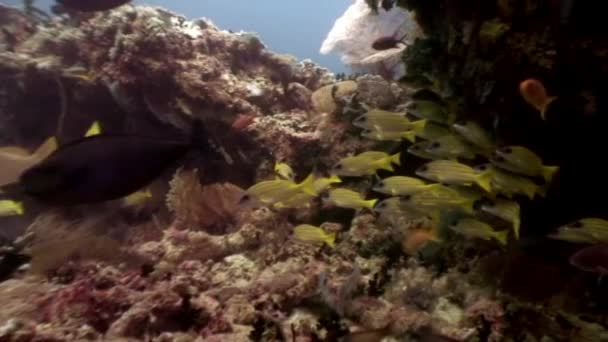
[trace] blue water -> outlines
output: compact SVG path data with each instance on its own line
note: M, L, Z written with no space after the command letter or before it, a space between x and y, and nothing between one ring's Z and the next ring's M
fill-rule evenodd
M273 51L290 54L302 59L308 58L335 72L346 72L347 68L340 62L338 56L326 56L319 53L320 46L337 18L345 11L352 1L348 0L307 0L303 1L287 0L170 0L136 0L135 4L150 4L164 7L190 18L207 17L222 29L250 31L257 32L265 44ZM39 0L35 2L39 8L47 8L55 2L51 0ZM21 6L21 0L8 0L7 4Z

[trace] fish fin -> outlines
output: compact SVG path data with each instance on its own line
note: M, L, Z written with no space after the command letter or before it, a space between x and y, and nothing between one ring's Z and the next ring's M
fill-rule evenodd
M392 157L387 157L389 158L384 158L374 162L374 163L377 167L377 168L389 171L391 172L394 171L391 160L392 160Z
M4 147L0 148L0 154L5 155L11 155L23 157L27 157L31 156L31 153L26 149L20 147L14 146L6 146L8 147Z
M329 182L332 183L341 183L342 181L342 180L339 176L335 175L331 175L329 178Z
M56 138L54 137L49 137L43 144L39 146L33 154L34 159L38 160L42 160L46 158L55 151L58 147L58 143Z
M395 164L399 166L401 165L401 154L400 152L395 154L390 157L390 162Z
M427 122L427 120L425 119L421 119L411 123L411 128L414 132L419 134L423 132L426 126Z
M85 137L88 137L98 135L102 133L101 127L99 122L98 121L94 121L93 123L87 131L86 130Z
M373 199L364 201L365 203L365 207L371 209L373 209L378 200L379 199Z
M302 182L297 185L303 192L316 197L318 194L314 186L314 175L315 174L311 173Z
M332 233L326 235L326 237L325 241L329 247L335 247L335 242L337 234L336 232L332 232Z
M508 230L502 230L504 231L499 231L494 233L494 235L495 239L501 243L502 245L506 245L507 244Z
M542 175L546 182L550 182L554 176L554 175L559 169L559 167L557 166L544 166L542 171Z
M3 212L10 213L11 216L16 216L25 214L24 213L24 207L22 202L18 202L13 200L4 200L0 201L0 216L1 216Z
M477 184L485 191L489 193L491 192L491 188L492 172L491 170L488 170L476 176L476 184Z
M402 137L409 141L413 143L415 143L416 139L416 132L412 131L407 131L402 134Z
M546 113L548 108L551 103L557 99L557 97L548 97L547 99L540 110L540 113L542 120L546 121Z
M515 219L513 223L513 227L514 235L516 240L519 240L520 233L519 235L520 228L520 225L521 223L519 219Z

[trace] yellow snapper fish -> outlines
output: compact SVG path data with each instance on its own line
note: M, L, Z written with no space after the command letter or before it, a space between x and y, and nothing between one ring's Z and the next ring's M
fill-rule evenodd
M439 209L432 207L416 207L409 203L407 197L396 196L394 197L390 197L379 202L373 208L374 212L382 215L385 214L406 214L411 217L430 217L433 222L438 222L439 218Z
M449 228L461 234L486 240L494 239L498 241L501 245L506 245L507 243L508 230L496 231L488 224L472 218L462 218L462 219L452 222L448 226Z
M469 186L473 184L477 184L481 188L487 192L491 191L492 170L488 170L484 172L479 173L469 166L455 161L447 160L434 160L436 161L429 162L419 168L415 171L416 175L427 179L445 184L460 185Z
M277 162L276 164L275 162L274 170L281 178L289 180L293 180L295 176L293 169L287 164L285 163L281 163Z
M415 142L416 134L414 131L387 131L377 130L379 131L365 129L367 130L362 131L361 136L370 139L380 141L401 141L403 138L411 142Z
M421 119L425 119L441 124L449 124L453 121L447 107L443 105L433 101L421 100L415 100L406 104L405 108L409 114Z
M508 146L496 150L490 159L493 164L508 171L519 174L532 177L537 176L542 176L549 183L557 171L560 168L556 166L547 166L543 165L542 159L532 151L522 146Z
M598 244L603 243L608 243L608 221L600 218L592 218L584 218L567 224L558 228L558 233L549 237L573 242L596 243ZM570 237L570 239L566 239L565 237Z
M491 184L492 192L504 195L505 196L510 199L515 195L519 194L524 195L533 200L536 194L538 194L544 198L544 194L545 188L539 186L529 179L500 169L490 164L483 164L475 167L476 171L481 173L490 171L492 175Z
M279 179L264 181L258 183L248 188L238 204L245 205L257 202L258 201L266 205L272 205L276 203L284 201L294 196L299 193L303 192L313 196L317 195L316 191L313 186L314 182L314 178L311 173L307 178L300 183L296 183L290 180Z
M324 196L323 200L325 204L334 205L342 208L357 209L355 210L366 208L373 209L378 199L365 200L363 196L359 193L352 190L341 188L336 189L330 190L328 194Z
M403 203L414 209L422 210L435 209L460 208L472 214L474 210L473 205L475 201L474 199L462 196L459 192L446 186L439 184L430 191L423 191L408 195L402 197Z
M519 239L520 225L521 224L520 217L520 205L514 201L497 198L493 200L485 200L479 203L479 208L480 210L487 213L492 215L512 224L513 229L514 233L515 239Z
M438 185L434 184L426 184L424 181L417 178L402 176L393 176L391 177L385 178L378 182L372 189L377 192L389 195L396 196L400 196L412 194L420 191L429 190Z
M427 150L431 143L430 141L422 141L417 143L416 143L408 147L407 152L410 154L422 159L434 160L438 159L442 159L442 157L438 155L427 152Z
M426 152L448 159L464 158L465 159L474 159L476 155L476 149L459 136L453 134L449 134L432 141L427 147Z
M372 151L365 152L358 155L344 158L334 165L332 173L339 176L367 176L375 174L379 168L388 171L394 171L392 164L400 165L400 153L390 155L384 152Z
M412 123L409 120L404 113L391 112L377 109L373 109L353 120L353 125L360 128L378 131L404 131L411 130Z
M492 138L490 134L478 124L473 121L464 121L460 122L457 122L452 125L452 128L466 140L470 143L474 145L479 148L485 152L490 152L495 149L495 145Z
M131 195L127 196L122 199L122 204L126 207L137 206L141 205L153 197L152 191L148 187L147 189L141 190L131 194Z
M297 240L314 243L324 243L331 247L335 247L336 232L326 233L322 228L315 226L307 224L302 224L294 227L294 235Z
M452 134L449 128L446 126L439 124L433 122L427 121L423 130L416 132L418 137L423 139L430 140L436 140L441 137Z
M23 148L10 146L0 148L0 165L2 165L0 172L0 186L2 186L16 182L24 171L39 163L50 155L59 147L55 137L51 137L38 147L34 153L31 153Z
M23 205L23 203L14 201L12 200L0 200L0 217L13 216L23 215L25 211Z

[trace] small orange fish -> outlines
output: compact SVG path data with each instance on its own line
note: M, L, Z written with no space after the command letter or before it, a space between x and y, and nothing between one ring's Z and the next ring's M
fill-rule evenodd
M405 237L402 241L402 248L403 252L409 255L414 255L426 245L430 241L440 242L441 241L438 237L436 232L432 229L431 230L422 228L415 228L407 233Z
M540 111L542 119L545 120L545 113L547 106L557 97L552 97L548 96L545 86L538 80L534 79L526 79L520 83L519 89L522 96L526 102L539 111Z

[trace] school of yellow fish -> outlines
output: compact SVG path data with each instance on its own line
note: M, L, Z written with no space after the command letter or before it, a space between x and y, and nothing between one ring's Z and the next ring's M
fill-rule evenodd
M402 151L368 151L345 157L333 166L328 177L311 174L299 183L295 181L296 173L287 163L277 162L275 167L276 179L261 182L249 188L241 201L243 205L254 203L275 208L297 208L310 206L318 196L324 205L359 210L369 210L380 216L390 214L405 214L409 217L427 217L433 223L429 230L412 229L410 241L402 242L408 251L414 246L424 246L424 242L444 240L437 228L442 225L464 236L495 241L502 245L520 238L520 205L516 200L516 196L525 196L531 199L544 196L559 167L545 165L538 155L524 146L497 146L491 133L473 121L457 121L449 106L440 101L414 100L404 106L404 112L392 112L364 106L366 113L354 119L353 125L361 129L361 137L380 141L407 141L412 143L405 152L428 161L410 175L394 175L381 179L376 175L379 170L394 172L402 163ZM573 242L592 243L608 242L608 221L595 218L588 218L561 227L549 237ZM328 233L321 227L303 223L294 228L294 237L299 240L335 246L337 233ZM344 181L346 177L366 177L376 180L370 190L383 199L335 185ZM461 213L460 218L451 222L442 222L441 214L455 210ZM486 160L486 163L472 165L472 160Z
M403 214L409 217L428 217L433 225L427 230L414 230L408 234L412 241L403 241L406 251L416 246L424 246L424 242L444 240L438 227L445 226L455 232L471 237L496 241L503 245L507 244L511 235L516 241L520 236L520 207L513 197L521 195L533 199L544 195L559 167L545 165L539 156L524 146L509 146L497 147L491 134L474 121L457 121L453 112L444 101L414 100L404 105L404 112L394 112L362 106L367 111L353 120L353 126L360 128L362 138L380 141L411 142L404 152L428 161L411 174L393 175L380 179L377 174L380 169L390 173L402 165L402 151L367 151L342 158L332 168L328 176L312 173L297 183L297 173L285 162L275 162L275 179L262 181L247 189L239 204L241 208L255 206L268 206L277 210L310 207L319 197L325 208L332 206L357 210L368 210L380 216L385 215ZM608 243L608 221L600 218L584 218L560 227L548 237L576 243ZM50 155L58 146L53 136L32 154L19 147L0 147L0 158L7 160L12 167L0 173L0 180L13 178L25 169ZM323 228L304 223L295 227L294 236L299 240L335 246L337 234L324 232ZM375 180L370 190L383 198L373 198L344 186L338 187L345 177L367 177ZM24 215L25 210L22 203L6 198L0 201L0 216ZM121 205L128 207L141 205L153 196L148 189L143 189L122 199ZM451 222L442 222L442 214L453 211L463 213L460 218ZM86 137L102 133L99 123L95 122L85 134ZM478 165L470 165L481 158L488 162Z

